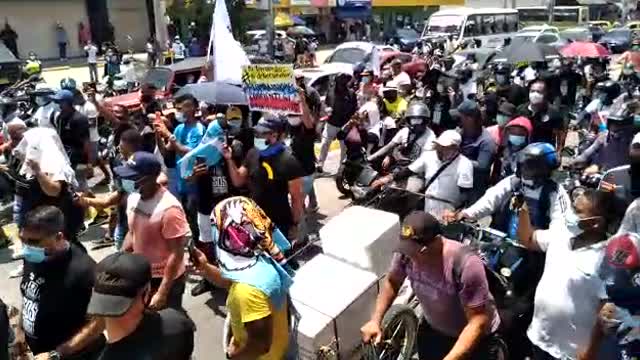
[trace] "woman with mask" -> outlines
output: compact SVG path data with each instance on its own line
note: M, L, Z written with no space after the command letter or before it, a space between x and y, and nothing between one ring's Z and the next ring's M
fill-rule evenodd
M298 161L304 170L303 187L304 194L308 201L306 209L311 212L316 212L318 209L318 204L313 184L314 178L316 158L315 153L316 125L317 121L313 116L310 110L303 90L300 88L300 95L302 111L302 116L290 116L287 118L291 137L291 147L293 155ZM340 140L340 131L337 138Z
M517 165L518 153L528 145L532 127L530 120L524 117L519 117L512 120L504 127L502 140L492 171L492 184L496 184L499 180L516 173Z

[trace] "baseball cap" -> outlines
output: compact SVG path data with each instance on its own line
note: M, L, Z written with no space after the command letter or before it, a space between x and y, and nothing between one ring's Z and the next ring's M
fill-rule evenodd
M230 120L233 119L241 119L243 118L241 109L239 107L235 106L231 106L227 109L226 114L226 119Z
M455 146L459 146L462 141L461 136L459 132L455 130L445 130L436 140L435 138L434 143L444 147Z
M608 240L605 254L605 258L609 265L615 268L630 269L630 270L640 268L640 239L637 234L627 233L622 233L624 234L616 235Z
M273 114L269 113L264 115L258 122L254 128L257 133L261 133L280 132L284 131L286 120L283 120L280 116Z
M73 102L74 100L74 94L69 90L63 89L65 90L60 90L54 94L51 98L52 100L60 102Z
M462 116L462 115L475 117L480 116L480 110L476 102L472 100L465 100L455 109L450 110L450 115L454 118L458 118Z
M108 256L96 265L96 274L94 286L90 302L87 309L87 313L91 315L108 316L120 316L126 313L130 308L139 292L151 281L151 265L142 255L123 252L118 252Z
M423 211L412 211L404 220L402 224L399 243L395 251L405 255L411 255L415 250L416 243L420 245L427 245L436 236L442 233L441 227L439 221L432 215Z
M132 157L121 166L115 168L114 171L122 178L128 179L151 175L156 175L160 173L161 169L161 164L154 154L143 151L135 152Z

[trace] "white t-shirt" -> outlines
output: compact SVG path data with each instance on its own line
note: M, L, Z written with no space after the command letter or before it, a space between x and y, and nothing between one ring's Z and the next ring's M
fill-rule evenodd
M460 188L472 189L473 185L473 165L471 161L461 154L444 170L438 176L426 190L425 207L425 212L430 213L440 220L445 210L453 211L461 205L462 197ZM409 169L415 173L424 173L425 186L443 164L438 157L435 150L425 151L416 161L409 165Z
M87 52L87 60L89 64L93 64L97 63L97 56L98 50L96 46L88 45L83 49Z
M374 99L372 102L371 100L364 103L360 108L358 112L362 115L365 111L368 115L368 120L367 131L373 128L379 123L380 119L380 112L377 104Z
M59 106L52 101L45 105L38 108L33 116L37 123L39 127L55 128L51 121L52 118L55 118L55 116L52 116L53 113L59 111Z
M403 127L395 134L391 141L393 143L397 145L401 145L407 143L410 131L409 127ZM426 140L424 142L423 151L428 151L433 149L433 142L436 138L435 134L431 129L427 127L421 138L426 136ZM420 141L419 139L415 141Z
M460 85L460 90L462 91L463 97L464 99L468 99L470 94L477 94L477 82L472 79L467 82L467 83Z
M405 85L410 85L411 83L411 79L407 73L403 71L402 70L399 74L394 77L393 77L392 81L395 85L399 87Z
M631 233L635 233L640 234L640 199L636 199L629 205L622 220L620 227L617 234Z
M585 349L589 342L592 328L597 319L597 313L602 300L607 298L605 284L597 274L607 241L578 249L572 250L572 235L565 226L558 226L545 230L539 230L534 233L534 238L541 250L547 252L544 271L536 290L534 304L534 315L527 334L532 343L556 358L566 358L575 359L579 350Z
M98 142L100 137L98 133L97 120L99 114L95 105L89 101L85 101L84 105L75 105L75 110L84 115L88 118L89 122L89 128L90 142Z

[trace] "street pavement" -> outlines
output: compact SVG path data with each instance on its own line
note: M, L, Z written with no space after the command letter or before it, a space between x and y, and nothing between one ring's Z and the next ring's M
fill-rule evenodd
M215 290L194 298L189 294L197 279L190 279L183 299L185 308L197 326L194 359L223 359L222 332L226 312L225 307L226 292L220 290ZM333 177L327 176L318 178L315 183L315 187L320 207L319 213L312 216L312 221L317 228L341 211L348 203L339 193L336 189ZM9 273L19 265L21 261L12 261L11 256L14 250L12 246L0 250L0 298L9 305L21 308L21 298L19 288L20 278L9 279ZM71 77L75 79L78 84L89 80L89 73L86 65L77 67L57 68L43 72L43 76L47 83L57 86L62 78ZM81 239L85 246L90 247L90 241L100 238L106 233L104 227L91 227ZM339 165L339 151L332 151L329 155L325 164L325 171L332 174L336 172ZM111 248L90 251L91 255L97 262L115 250ZM16 238L17 230L13 223L3 226L4 233L10 238ZM323 59L328 55L329 51L321 51L319 55ZM319 250L311 248L306 254L317 252ZM95 183L97 179L89 183Z

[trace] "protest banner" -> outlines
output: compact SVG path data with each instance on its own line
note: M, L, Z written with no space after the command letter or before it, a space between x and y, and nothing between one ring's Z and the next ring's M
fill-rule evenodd
M290 64L256 64L243 66L242 77L243 88L247 97L250 109L253 111L262 111L283 114L301 114L299 95L294 80L293 66Z

